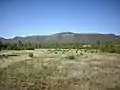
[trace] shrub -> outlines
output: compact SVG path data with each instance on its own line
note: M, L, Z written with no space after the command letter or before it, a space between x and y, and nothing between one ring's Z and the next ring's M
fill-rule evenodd
M87 52L87 49L85 49L85 52Z
M80 54L81 55L83 55L82 51Z
M96 50L95 53L98 53L98 50Z
M9 54L6 56L18 56L18 54Z
M118 49L116 49L116 53L120 54L120 48Z
M88 58L87 54L85 57L86 58Z
M30 47L28 48L26 49L28 50L34 50L36 48Z
M100 47L100 51L105 52L112 53L116 53L120 54L120 46L114 46L116 45L112 46Z
M116 52L114 48L110 48L106 51L110 53L115 53Z
M8 55L2 54L1 56L0 54L0 58L8 58Z
M7 58L9 56L4 54L2 56L3 58Z
M0 58L2 58L2 55L0 55Z
M57 54L57 52L54 53Z
M66 52L62 51L63 54Z
M76 53L78 53L78 49L77 48Z
M70 59L75 59L75 56L73 55L71 55L66 58Z
M51 51L49 48L48 51Z
M31 53L30 52L29 57L33 57L33 53Z

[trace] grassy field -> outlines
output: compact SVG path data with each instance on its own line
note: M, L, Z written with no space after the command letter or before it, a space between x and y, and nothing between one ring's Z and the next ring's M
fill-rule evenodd
M74 49L69 49L71 50L65 49L58 50L52 49L41 49L37 50L33 50L9 51L1 51L0 54L1 55L0 60L0 90L120 90L120 54L116 54L104 53L92 51L93 52L82 50L77 51ZM33 54L33 57L30 57L29 54Z

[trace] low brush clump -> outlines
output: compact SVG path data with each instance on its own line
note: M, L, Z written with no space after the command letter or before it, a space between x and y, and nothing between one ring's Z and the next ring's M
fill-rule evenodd
M85 49L85 52L87 52L87 49Z
M0 58L7 58L11 56L19 56L16 54L2 54L1 53Z
M57 54L57 52L54 53Z
M70 55L70 56L65 57L68 59L75 59L75 56L74 55Z
M7 58L8 56L4 54L2 54L1 56L0 54L0 58Z
M31 53L30 52L29 57L33 58L33 53Z
M120 54L120 45L118 43L118 45L111 43L107 43L107 44L99 46L98 49L99 50L103 52L114 53Z
M83 55L82 51L80 54L81 55Z
M86 58L88 58L87 54L85 57Z

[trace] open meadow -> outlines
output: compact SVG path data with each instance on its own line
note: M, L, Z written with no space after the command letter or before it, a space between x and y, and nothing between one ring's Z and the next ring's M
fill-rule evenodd
M78 50L72 49L37 49L35 50L6 50L0 51L0 90L120 90L120 54L110 53L105 53L93 51Z

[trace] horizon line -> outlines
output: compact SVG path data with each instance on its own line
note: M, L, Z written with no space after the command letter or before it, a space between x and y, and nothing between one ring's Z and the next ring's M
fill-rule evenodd
M64 31L66 32L61 32L48 34L40 34L38 35L38 34L24 35L19 35L7 37L3 36L0 36L0 38L8 39L12 39L18 37L23 37L21 38L33 36L47 36L56 34L65 33L70 32L68 33L77 34L97 34L110 35L120 36L120 34L110 33L92 33L88 32L90 33L87 33L83 32L85 33L76 32Z

